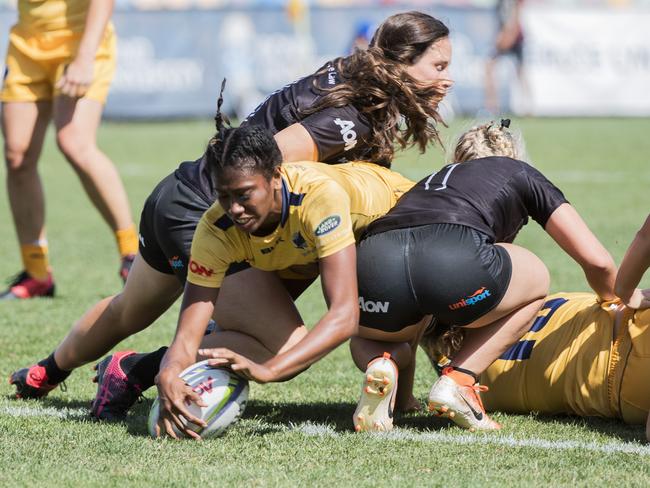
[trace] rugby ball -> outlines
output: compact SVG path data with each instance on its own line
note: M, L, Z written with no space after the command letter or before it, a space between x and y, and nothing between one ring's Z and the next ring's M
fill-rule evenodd
M208 365L208 361L204 360L190 366L179 375L201 398L207 407L200 407L193 402L186 408L195 416L207 422L207 427L201 427L191 423L187 423L193 431L197 432L203 438L207 438L221 435L230 425L236 421L243 412L245 408L249 390L248 381L222 368L216 368ZM148 429L151 436L156 437L155 429L159 415L159 398L156 399L152 405L148 419ZM184 433L180 433L174 425L175 433L182 437L187 437Z

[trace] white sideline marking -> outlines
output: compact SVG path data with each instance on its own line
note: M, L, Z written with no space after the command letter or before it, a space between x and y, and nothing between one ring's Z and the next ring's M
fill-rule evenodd
M614 443L605 443L585 442L568 440L564 441L557 441L534 438L519 439L509 435L503 435L495 433L485 434L461 434L455 435L442 432L416 432L398 429L389 432L369 434L376 440L403 440L433 442L437 443L444 442L465 445L495 445L519 448L533 448L549 450L579 450L612 454L616 453L633 454L645 456L650 456L650 445L642 445L628 442ZM88 412L85 408L55 408L51 407L37 408L26 406L0 406L0 415L6 415L16 417L36 417L41 416L65 419L70 418L88 418ZM327 424L306 422L298 424L290 423L287 430L299 432L309 436L328 437L338 437L343 434L335 431L333 427Z
M518 439L510 435L502 435L494 433L488 434L464 434L454 435L442 432L416 432L405 430L395 430L384 433L380 432L371 434L376 440L403 440L422 441L439 443L444 442L466 445L475 444L484 444L523 448L534 448L550 450L581 450L594 452L635 454L645 456L650 456L650 446L627 442L615 443L603 443L574 441L570 440L564 441L558 441L535 438ZM300 424L290 424L290 430L294 430L310 436L331 437L336 437L340 435L331 427L325 424L316 424L308 422Z
M22 406L18 407L14 406L0 406L0 415L7 415L15 417L36 417L40 416L62 418L60 419L73 418L82 418L88 416L88 410L83 408L78 408L74 409L68 408L56 408L52 407L38 408L34 408L27 406Z

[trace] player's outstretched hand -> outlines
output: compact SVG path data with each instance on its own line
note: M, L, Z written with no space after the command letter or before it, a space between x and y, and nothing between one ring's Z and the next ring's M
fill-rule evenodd
M637 288L633 293L630 298L625 305L630 308L637 309L643 309L650 308L650 289L641 289Z
M192 438L200 440L201 436L189 428L186 423L182 421L181 416L188 421L199 426L205 427L206 423L202 420L197 418L188 411L187 407L191 401L202 407L208 406L201 399L201 397L188 386L182 379L178 377L178 374L170 369L161 371L156 379L156 383L158 388L160 409L158 423L156 427L156 435L159 436L166 434L173 438L178 439L178 436L174 428Z
M226 348L214 348L210 349L199 349L198 354L208 360L208 364L212 366L223 367L228 367L237 374L247 379L260 383L265 383L275 381L276 377L272 370Z

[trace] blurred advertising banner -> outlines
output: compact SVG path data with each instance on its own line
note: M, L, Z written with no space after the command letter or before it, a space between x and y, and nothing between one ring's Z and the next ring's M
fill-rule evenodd
M527 45L526 71L531 93L531 112L536 115L586 115L590 116L615 115L650 116L650 10L628 9L545 8L537 7L527 9L524 14L524 25Z
M106 116L114 118L163 118L213 115L221 79L228 78L225 109L242 119L270 93L320 67L328 60L349 54L360 34L371 35L377 25L390 15L410 8L389 2L368 6L333 6L326 8L294 0L288 10L286 0L278 0L272 5L251 8L228 5L221 8L158 9L142 0L139 10L118 1L113 19L118 35L118 65L105 112ZM532 6L525 11L525 68L528 90L519 89L514 65L507 57L499 62L498 75L503 110L532 115L650 115L650 10L548 7ZM443 113L448 118L454 114L483 115L485 66L492 52L497 28L497 19L493 8L469 6L457 7L422 0L411 5L440 19L450 27L453 52L451 72L456 84L445 102ZM16 11L0 8L0 49L5 56L8 29L16 20Z

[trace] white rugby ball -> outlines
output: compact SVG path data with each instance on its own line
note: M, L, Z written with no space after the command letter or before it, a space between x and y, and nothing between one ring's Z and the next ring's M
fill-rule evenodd
M191 414L205 421L208 425L204 428L188 422L181 416L184 423L203 438L213 437L221 435L231 424L235 422L244 411L249 391L248 381L222 368L215 368L208 365L208 361L204 360L190 366L179 375L201 398L207 406L202 408L192 402L187 408ZM155 437L155 429L159 416L159 398L156 399L152 405L148 419L148 429L151 436ZM187 437L182 433L174 426L174 430L178 436Z

